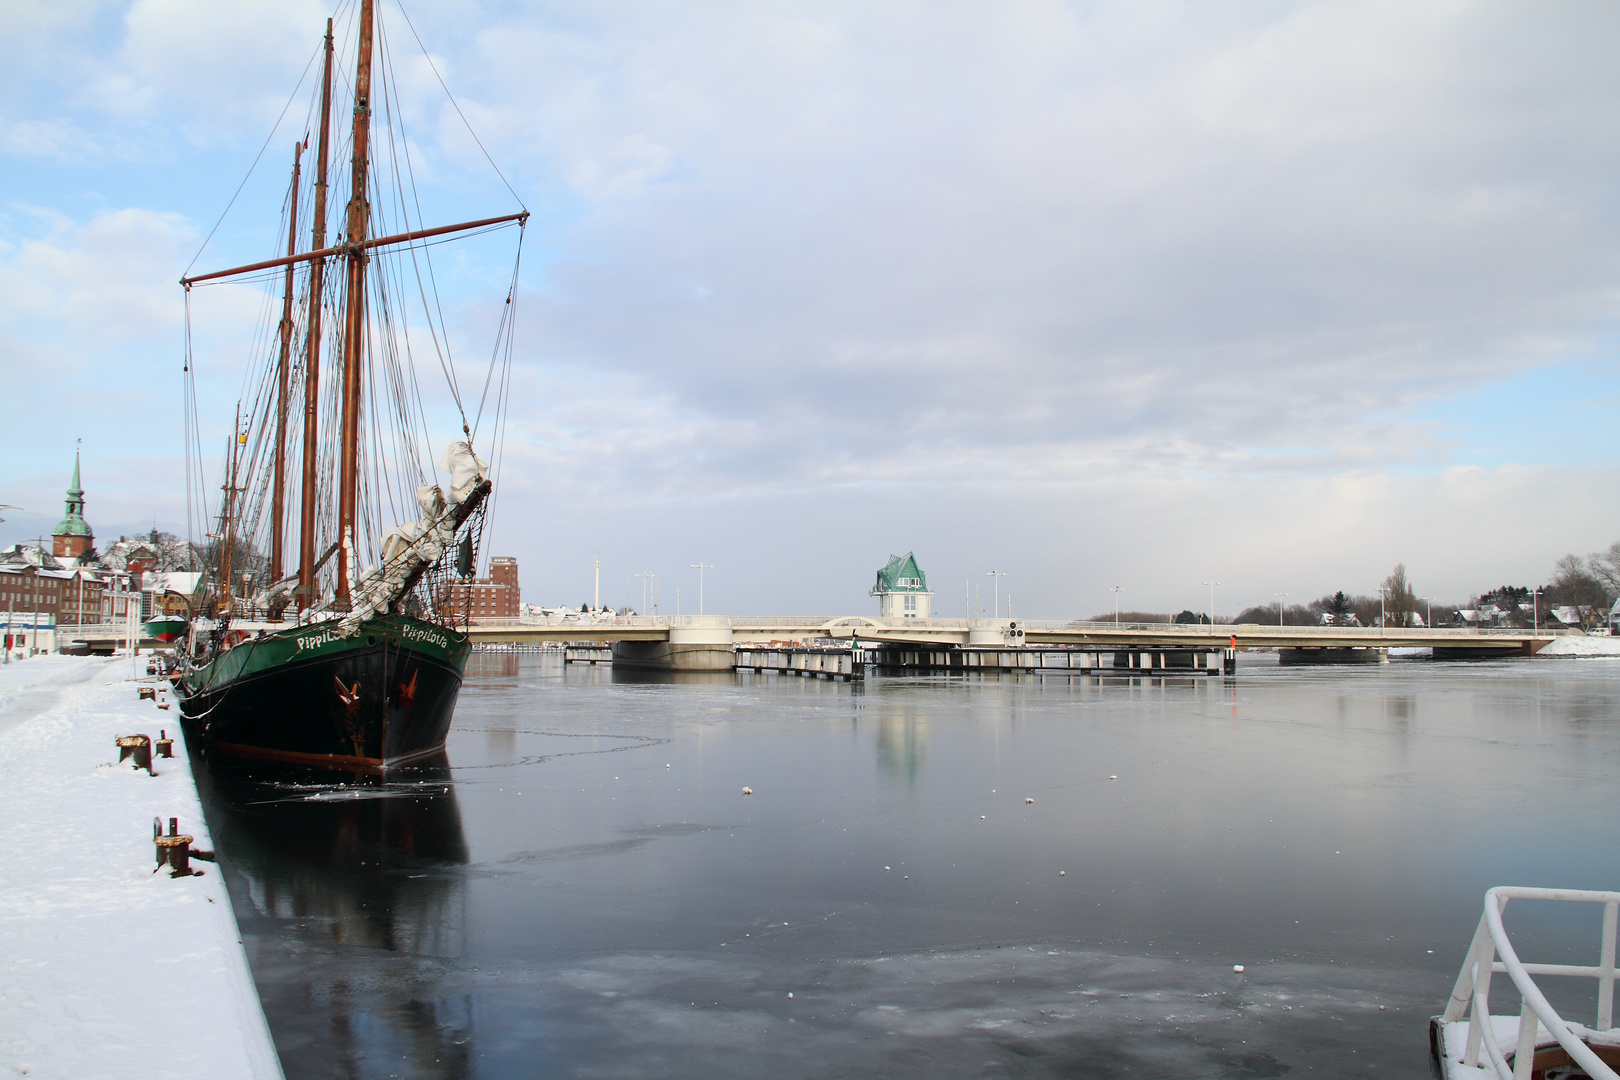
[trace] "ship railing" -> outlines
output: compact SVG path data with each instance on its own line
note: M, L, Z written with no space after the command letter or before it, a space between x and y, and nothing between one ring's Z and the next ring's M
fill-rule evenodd
M1540 1029L1544 1029L1592 1080L1620 1080L1620 1076L1583 1041L1594 1036L1604 1044L1620 1043L1611 1033L1613 1021L1617 926L1620 922L1620 892L1519 887L1495 887L1486 892L1482 917L1441 1022L1452 1023L1469 1020L1462 1065L1481 1069L1481 1048L1499 1080L1530 1080ZM1599 961L1596 965L1524 963L1519 959L1504 927L1503 913L1510 899L1603 905ZM1598 981L1598 997L1594 1031L1565 1021L1549 1003L1532 976L1590 977ZM1507 973L1522 999L1513 1064L1510 1068L1496 1036L1489 1010L1489 995L1493 973Z

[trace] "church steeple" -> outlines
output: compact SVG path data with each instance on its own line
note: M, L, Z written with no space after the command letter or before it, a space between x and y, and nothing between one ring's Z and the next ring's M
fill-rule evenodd
M72 480L66 494L64 518L53 531L53 554L59 558L79 559L93 548L94 533L84 519L84 493L81 486L80 455L76 448Z

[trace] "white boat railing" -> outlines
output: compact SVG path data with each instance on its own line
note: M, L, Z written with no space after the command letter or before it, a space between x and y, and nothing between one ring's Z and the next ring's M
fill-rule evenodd
M1535 1049L1542 1027L1593 1080L1620 1080L1618 1074L1593 1051L1574 1028L1590 1036L1580 1024L1572 1025L1561 1018L1534 982L1533 975L1589 977L1598 980L1598 999L1595 1032L1610 1032L1613 1020L1617 925L1620 921L1620 892L1496 886L1486 892L1483 915L1442 1020L1453 1024L1467 1017L1469 1024L1462 1065L1479 1068L1481 1046L1500 1080L1530 1080ZM1603 904L1603 912L1599 964L1593 966L1521 963L1503 925L1502 913L1511 899ZM1510 1068L1494 1034L1488 1006L1491 977L1494 972L1508 973L1522 1000L1514 1064Z

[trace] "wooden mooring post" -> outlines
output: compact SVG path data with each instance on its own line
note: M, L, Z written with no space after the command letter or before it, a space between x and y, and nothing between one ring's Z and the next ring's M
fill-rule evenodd
M849 681L864 679L865 669L863 650L856 648L779 647L775 646L757 647L742 646L735 650L735 666L738 671L800 675L810 677L824 677Z
M1074 672L1100 677L1159 675L1211 676L1236 674L1236 649L1221 649L1159 646L1125 649L1113 647L968 647L885 645L870 650L869 660L879 671L923 671L967 674L1006 671Z

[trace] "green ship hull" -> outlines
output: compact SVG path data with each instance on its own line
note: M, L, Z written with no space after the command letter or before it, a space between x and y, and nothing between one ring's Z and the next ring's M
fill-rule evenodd
M335 623L314 623L244 639L206 665L186 672L177 685L183 718L206 746L236 757L345 770L377 770L419 759L443 749L471 646L464 635L438 624L398 615L384 615L365 621L354 636L339 636Z

